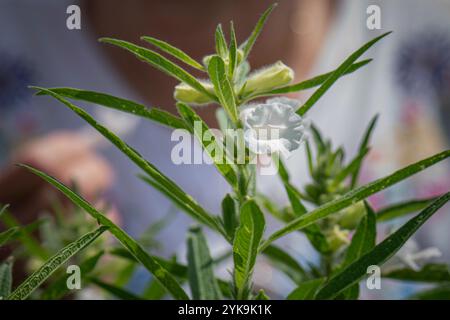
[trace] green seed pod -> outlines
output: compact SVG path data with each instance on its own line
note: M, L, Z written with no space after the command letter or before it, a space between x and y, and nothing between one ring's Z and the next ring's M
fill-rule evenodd
M189 104L201 105L210 103L214 102L212 98L184 83L179 83L175 88L174 94L174 98L178 101ZM214 94L214 89L212 84L208 82L201 82L207 91Z
M293 70L280 61L279 61L274 64L257 71L249 75L244 90L244 95L252 93L253 94L267 91L289 84L293 80L294 76Z
M355 229L356 227L359 223L361 219L366 213L366 211L365 206L363 201L360 201L353 205L340 211L338 214L338 221L337 221L340 226L347 229Z

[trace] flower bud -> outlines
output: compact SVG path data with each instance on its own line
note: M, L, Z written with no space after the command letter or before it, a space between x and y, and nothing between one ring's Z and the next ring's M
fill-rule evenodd
M293 70L280 61L274 64L269 66L250 74L246 82L244 90L244 94L253 94L267 91L289 84L293 80L294 76Z
M338 219L337 221L340 226L347 229L355 229L359 223L361 219L366 213L366 209L363 201L360 201L353 205L342 210L338 213Z
M189 104L201 105L204 104L212 103L213 99L205 94L200 92L188 85L184 83L179 83L175 88L174 94L174 98L178 101ZM214 90L213 85L209 82L203 81L201 83L206 90L214 95Z

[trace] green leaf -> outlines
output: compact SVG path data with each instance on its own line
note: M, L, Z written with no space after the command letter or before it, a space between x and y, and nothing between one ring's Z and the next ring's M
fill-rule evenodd
M286 168L281 159L278 159L279 169L279 174L284 185L292 208L293 213L295 217L299 217L306 213L307 210L301 201L298 190L290 184L289 180L289 176ZM329 252L330 248L328 242L326 238L321 231L320 227L316 224L312 224L304 229L303 231L315 249L324 254ZM283 220L286 222L293 221L285 216Z
M365 148L364 150L360 150L357 156L344 168L336 176L333 181L331 185L332 188L338 187L340 183L344 181L348 176L354 173L359 170L360 167L363 160L369 151L369 148Z
M435 282L439 283L444 282L450 282L450 273L449 266L445 264L427 264L419 270L413 270L409 268L400 269L392 270L388 272L382 273L382 278L388 278L396 280L406 281L421 282Z
M234 240L236 229L238 225L237 215L236 210L236 206L237 206L235 201L231 196L230 194L227 194L223 200L222 203L222 216L223 220L224 228L229 238L229 239Z
M246 101L257 98L267 96L278 95L290 93L310 89L318 86L324 83L336 70L329 72L295 84L282 87L265 92L261 92L254 95L251 95L245 99ZM345 73L341 75L341 77L352 73L366 65L372 61L372 59L367 59L360 62L353 63Z
M273 245L269 245L262 253L275 265L276 269L282 272L288 276L293 282L298 283L304 280L308 276L305 270L290 254L278 247Z
M173 275L179 278L184 279L188 279L188 266L181 264L174 260L169 260L158 257L154 257L155 260ZM122 248L115 248L109 252L116 256L136 262L138 261L127 251ZM223 296L231 299L231 293L228 282L221 279L217 279L217 281ZM218 262L218 258L213 261L216 265Z
M223 299L215 277L213 269L214 264L210 254L206 239L199 227L194 227L189 230L188 237L188 247L187 254L188 268L189 282L192 293L192 298L195 300L216 300Z
M364 135L359 147L359 153L360 155L364 153L366 149L367 150L370 139L370 138L375 127L378 119L378 114L373 117L368 126L365 134ZM352 189L356 186L362 162L361 160L358 165L353 172L352 177L351 184Z
M372 250L376 243L376 217L374 212L367 202L365 200L364 202L366 210L366 215L364 215L356 229L349 246L347 249L346 254L344 261L343 266L344 267L349 265L358 259L371 250Z
M12 227L14 228L9 228L9 229L5 231L0 233L0 246L2 246L6 244L11 239L13 235L18 234L18 233L20 230L20 228L18 227Z
M237 299L245 299L249 289L249 284L255 264L259 246L265 229L265 220L263 214L257 205L253 200L249 200L242 205L240 215L240 225L236 232L233 248L234 272L234 281L237 292Z
M153 281L153 279L144 291L142 295L142 298L146 300L162 300L166 294L166 290L160 285L158 281Z
M215 100L216 100L214 96L207 90L203 86L197 79L180 67L172 62L161 55L153 51L136 45L126 41L109 38L102 38L98 41L111 44L120 47L133 53L140 59L148 63L157 69L187 84L198 91L201 92Z
M155 180L145 175L139 174L138 177L145 182L160 192L173 202L172 203L181 209L189 215L194 219L200 222L214 230L215 230L226 237L225 232L219 224L217 218L213 217L209 220L203 218L201 214L190 206L185 200L178 197L172 192L172 190L167 188Z
M96 122L88 113L74 105L59 95L47 89L38 87L32 87L45 92L64 104L93 127L117 147L122 152L155 181L156 181L168 191L173 197L184 203L184 207L190 209L185 211L194 218L215 230L222 232L222 231L215 218L213 217L207 212L190 196L185 193L181 188L145 159L136 151L105 127Z
M242 45L243 53L244 53L243 58L243 60L246 60L251 50L263 28L266 21L268 17L272 11L277 5L278 4L274 3L265 11L258 21L254 29L249 37Z
M323 96L327 91L351 66L358 58L377 42L392 32L388 32L370 41L363 46L348 57L327 79L312 95L306 102L297 112L301 117Z
M104 215L98 211L84 199L54 178L34 168L28 166L22 165L52 185L60 191L75 204L84 210L101 224L109 228L109 230L134 257L158 279L171 295L176 299L188 299L187 295L170 273L169 273L133 239L119 227Z
M219 24L216 29L215 33L216 53L221 57L224 59L228 56L228 50L224 34L222 28L221 24Z
M9 205L3 205L0 209L0 218L4 212L5 212Z
M14 240L18 239L26 250L30 257L35 257L43 261L45 261L50 255L47 249L42 246L31 234L31 232L38 228L46 219L41 218L27 225L23 226L19 223L15 217L9 213L5 213L1 218L2 222L8 227L12 228L14 231L13 233L8 235L8 239L4 243ZM3 242L0 238L0 244Z
M228 72L230 80L231 79L233 79L234 74L236 67L238 63L237 58L238 60L237 53L237 41L233 22L231 20L230 25L230 35L231 41L230 39L229 54L229 68Z
M406 201L391 205L381 209L377 213L377 222L383 222L395 219L421 210L427 206L437 198L435 197L432 198L416 200L417 199Z
M185 104L181 103L177 103L177 107L180 114L185 121L190 130L197 138L202 145L204 150L206 151L213 161L218 170L233 188L237 186L237 176L235 170L231 164L232 162L227 159L226 151L221 141L212 133L207 125L202 119L192 108Z
M16 288L7 298L9 300L24 300L58 269L61 266L73 256L88 246L109 228L102 226L97 229L84 235L77 240L67 245L59 251L48 260L37 270Z
M67 286L67 274L63 274L63 275L46 287L44 292L41 297L41 299L46 300L54 300L61 299L68 294L70 290ZM85 284L89 281L88 276L94 269L100 259L105 252L101 251L83 261L79 266L81 271L81 281Z
M450 150L446 150L433 156L417 162L397 171L392 174L374 181L358 188L350 191L342 196L319 207L297 218L282 228L272 234L264 243L261 248L262 249L269 244L282 236L303 228L331 214L358 202L373 194L385 189L433 165L443 160L447 159L450 155Z
M12 258L8 258L7 260L1 263L0 264L0 300L4 299L8 296L9 296L11 292L12 282L12 274L13 260Z
M263 289L260 289L258 293L255 297L254 300L270 300L270 297L266 295L266 294Z
M213 84L220 103L225 110L227 111L228 115L233 122L237 124L238 118L237 109L233 89L229 81L225 68L225 64L222 58L216 55L210 59L208 67L208 73Z
M290 293L287 297L288 300L314 300L315 294L320 286L324 282L325 278L319 278L317 279L309 280L301 283L297 288Z
M141 39L148 42L170 55L176 58L180 61L185 63L186 64L199 70L204 71L204 67L184 52L181 50L168 43L152 37L148 36L142 36Z
M367 274L367 268L372 265L376 265L380 266L395 254L416 231L440 208L450 199L450 191L436 200L415 217L410 220L395 232L367 253L351 264L333 277L323 286L317 294L316 298L321 299L329 299L334 297L344 290L356 283Z
M120 299L125 300L140 300L142 299L138 296L122 288L116 286L112 284L107 283L99 279L92 277L90 277L89 281L110 294Z
M444 284L437 287L417 293L407 299L414 300L450 300L450 284Z
M148 108L141 104L129 100L98 92L71 88L49 88L49 90L61 96L72 99L93 103L134 115L146 118L166 126L177 129L177 128L186 129L184 122L179 118L163 110L156 108ZM46 91L38 91L37 95L47 95Z

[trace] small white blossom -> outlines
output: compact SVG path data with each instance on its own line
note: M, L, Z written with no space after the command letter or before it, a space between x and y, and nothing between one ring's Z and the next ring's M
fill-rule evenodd
M305 133L306 125L304 120L295 112L300 103L296 100L285 98L272 98L261 104L252 104L243 108L240 116L244 126L244 139L249 149L256 154L269 154L279 152L286 157L293 151L298 148L305 137Z
M419 249L418 243L410 238L405 244L397 253L389 263L385 265L385 269L393 270L401 268L405 266L410 268L415 271L419 271L421 268L428 260L439 257L442 255L441 251L435 247L431 247L423 249Z

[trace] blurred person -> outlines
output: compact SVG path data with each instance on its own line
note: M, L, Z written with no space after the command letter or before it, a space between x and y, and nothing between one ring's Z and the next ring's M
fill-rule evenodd
M234 20L239 42L249 35L259 15L272 2L266 1L134 1L126 4L122 1L83 1L79 3L82 13L82 29L70 31L65 26L65 10L72 1L3 1L0 5L0 28L2 35L0 46L0 66L3 70L0 97L0 147L5 159L15 152L14 162L28 161L66 181L73 179L78 180L81 192L89 197L101 193L119 206L125 229L136 237L148 224L165 214L170 207L169 201L134 177L138 169L114 148L97 147L90 142L97 134L88 130L83 122L56 101L44 97L30 99L31 93L24 87L29 84L51 87L66 86L105 92L175 112L172 91L176 81L147 66L125 51L96 43L95 38L109 36L139 43L140 35L152 35L181 48L198 60L214 50L214 29L220 21L226 31L228 20ZM349 0L284 0L272 14L250 57L252 69L281 60L294 68L298 81L335 68L353 51L372 38L391 29L394 33L365 54L376 59L363 69L341 79L317 104L308 115L335 145L344 145L348 154L354 154L366 124L378 111L381 115L373 139L373 147L361 176L364 183L448 147L449 27L449 2L445 1L402 0L393 2ZM136 120L128 115L88 106L98 119L120 131L127 141L166 174L174 180L211 212L219 213L221 199L229 189L212 166L176 166L170 160L170 130L150 122ZM427 197L448 190L450 178L447 167L440 165L372 199L376 206L415 196ZM32 198L41 199L36 190L46 184L33 182L33 178L4 160L4 170L0 177L0 202L15 198L18 204L38 208L42 205L31 205ZM444 230L449 221L442 213L432 219L429 226L420 233L421 241L447 249L450 238ZM179 231L191 222L181 213L171 227L160 236L166 244L166 254L184 249L184 232ZM300 186L307 182L304 150L302 148L286 161L292 173L294 183ZM261 177L260 189L281 203L287 201L280 184L274 178ZM381 8L382 30L368 30L366 23L368 6L374 4ZM297 234L283 239L297 252L302 252L305 243ZM213 124L214 106L198 109ZM286 285L281 281L278 289L286 291ZM265 273L266 282L276 278ZM305 100L309 92L295 97Z

